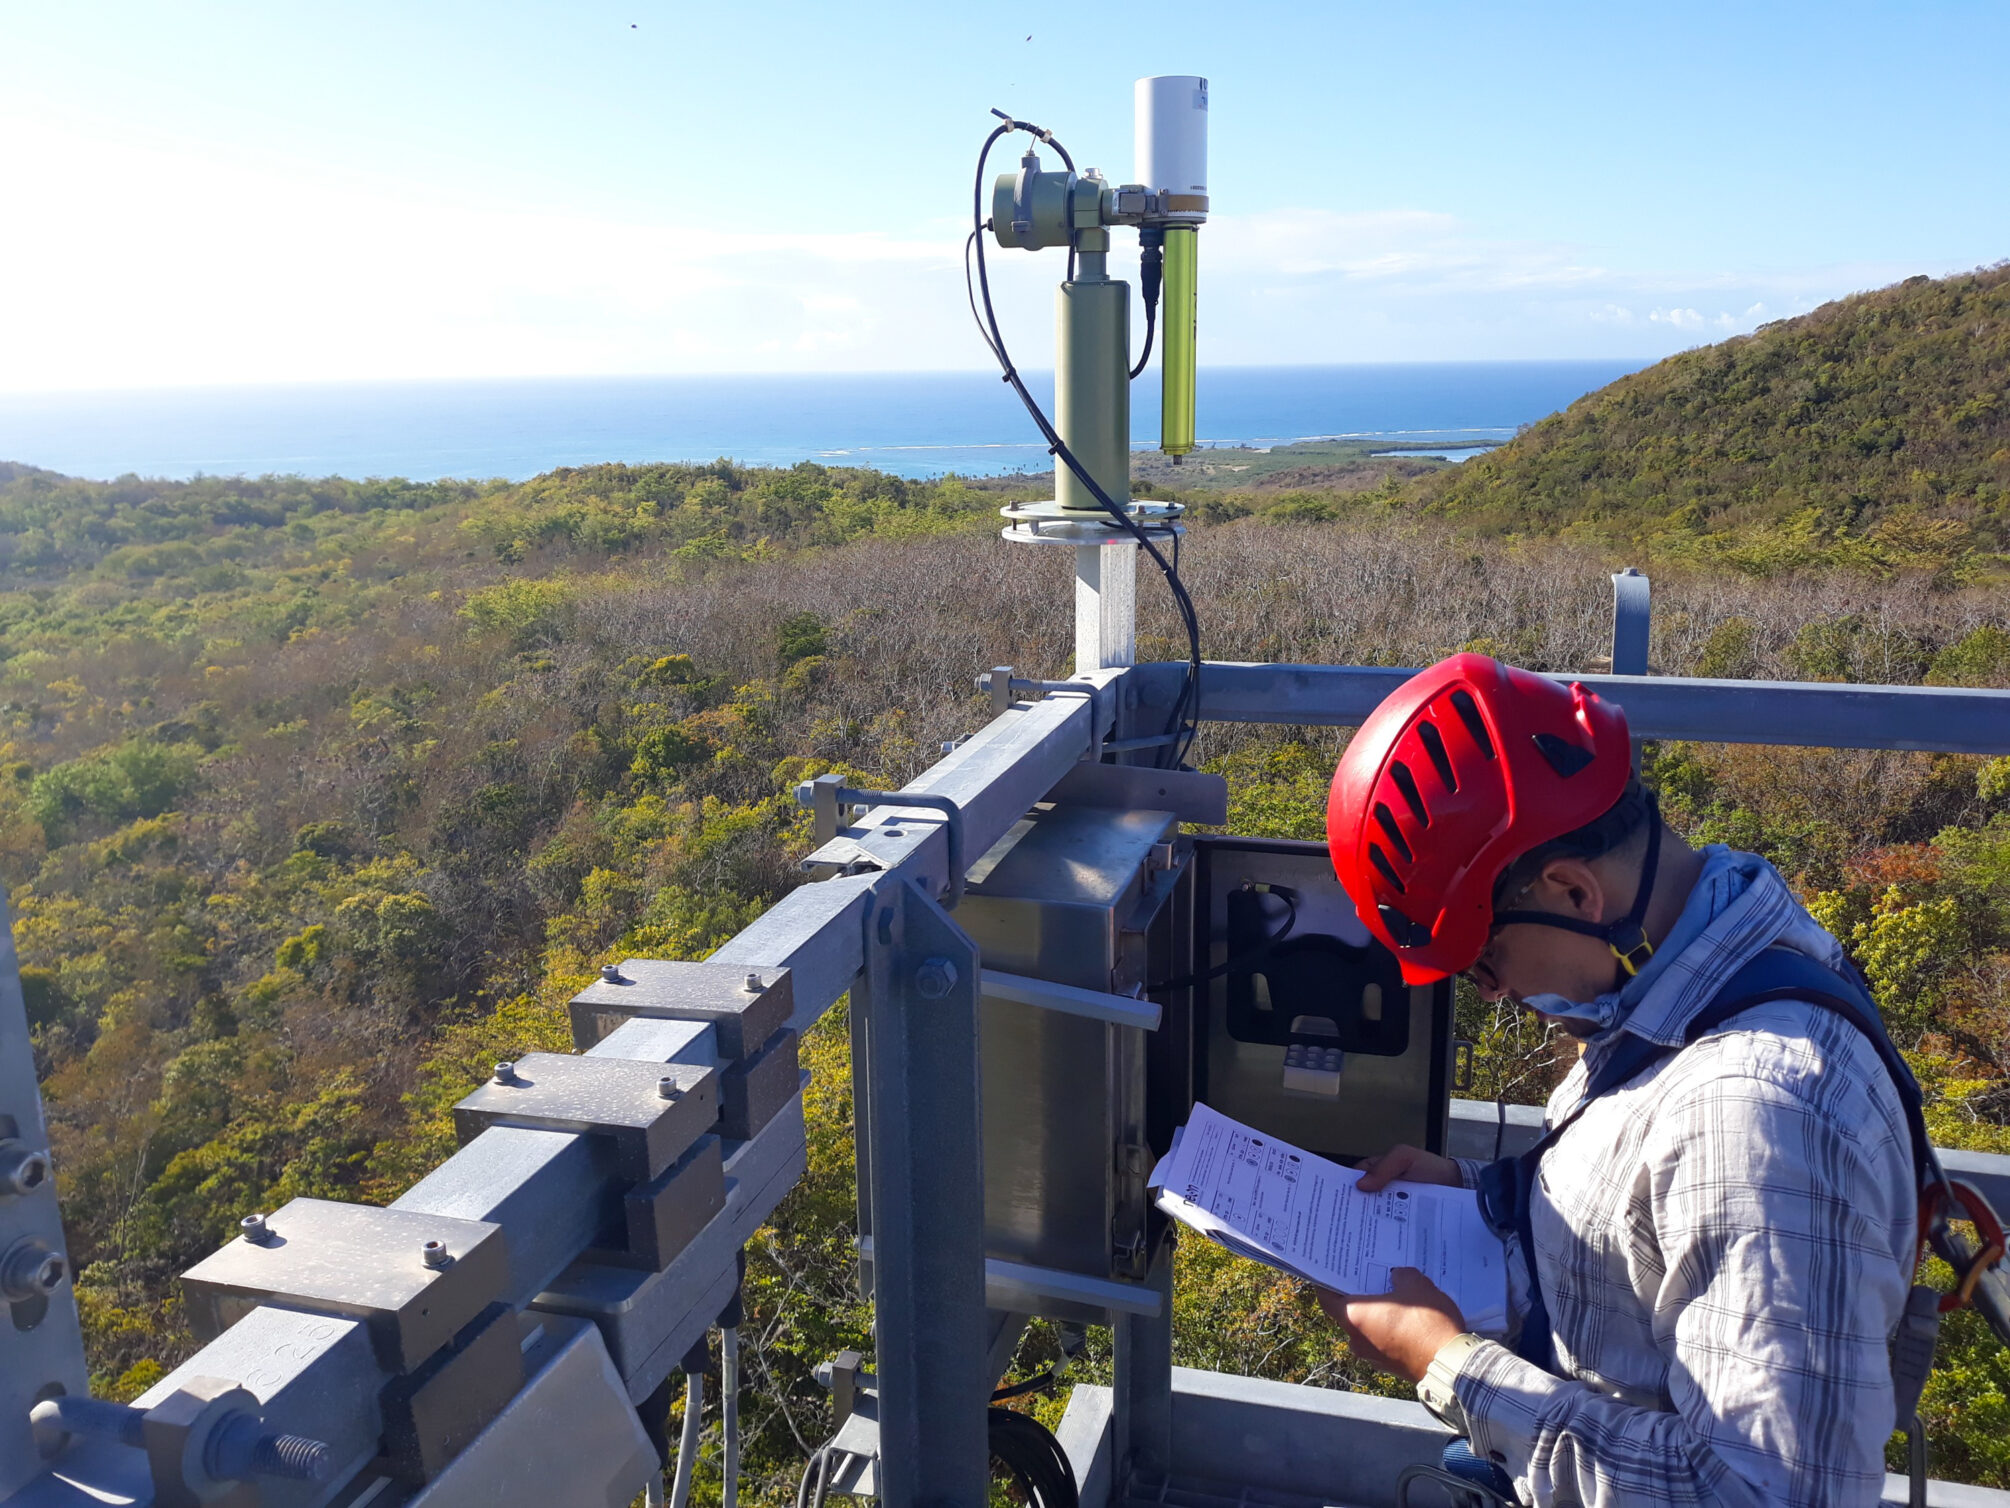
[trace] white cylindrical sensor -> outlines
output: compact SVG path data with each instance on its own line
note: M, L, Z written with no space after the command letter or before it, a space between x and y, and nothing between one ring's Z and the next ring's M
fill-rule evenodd
M1203 77L1179 75L1142 78L1135 83L1134 141L1136 181L1159 197L1158 212L1152 217L1162 222L1198 224L1206 219L1208 209L1207 166L1208 83Z

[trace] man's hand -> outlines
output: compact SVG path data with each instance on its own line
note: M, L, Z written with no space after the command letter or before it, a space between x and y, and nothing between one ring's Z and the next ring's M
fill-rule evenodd
M1354 1165L1364 1173L1357 1186L1364 1193L1378 1192L1392 1181L1399 1179L1418 1183L1457 1187L1462 1181L1457 1164L1450 1159L1407 1145L1399 1145L1378 1157L1366 1159Z
M1316 1297L1328 1317L1345 1330L1354 1353L1376 1368L1415 1383L1421 1380L1440 1348L1467 1329L1457 1305L1418 1269L1395 1268L1391 1293L1377 1296L1351 1296L1320 1290Z

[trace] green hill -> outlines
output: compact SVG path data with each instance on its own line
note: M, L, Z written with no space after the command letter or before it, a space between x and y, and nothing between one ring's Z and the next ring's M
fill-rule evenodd
M1963 568L2010 549L2010 263L1943 280L1915 277L1709 347L1683 353L1601 389L1527 430L1507 447L1423 482L1419 493L1428 509L1471 525L1508 532L1593 534L1646 545L1662 555L1687 555L1761 569L1821 561L1882 567Z

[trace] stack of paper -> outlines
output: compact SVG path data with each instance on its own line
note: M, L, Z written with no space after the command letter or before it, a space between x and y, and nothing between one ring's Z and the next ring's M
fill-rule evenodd
M1491 1337L1505 1334L1509 1322L1504 1244L1484 1225L1473 1190L1398 1181L1370 1195L1355 1187L1361 1174L1272 1138L1198 1104L1151 1177L1161 1209L1229 1249L1335 1292L1368 1296L1391 1291L1393 1268L1417 1267L1457 1304L1470 1331Z

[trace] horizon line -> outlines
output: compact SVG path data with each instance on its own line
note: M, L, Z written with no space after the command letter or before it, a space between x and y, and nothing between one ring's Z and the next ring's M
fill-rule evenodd
M839 379L968 376L998 378L996 368L962 366L952 367L684 371L648 373L572 373L457 376L249 379L157 385L111 385L80 387L18 388L0 386L0 400L99 396L187 394L310 389L445 386L500 386L535 383L626 383L630 382ZM1521 357L1269 363L1222 363L1199 366L1200 373L1321 371L1342 368L1435 368L1491 366L1629 366L1640 370L1670 357L1607 356ZM1052 377L1052 367L1021 367L1028 376Z

